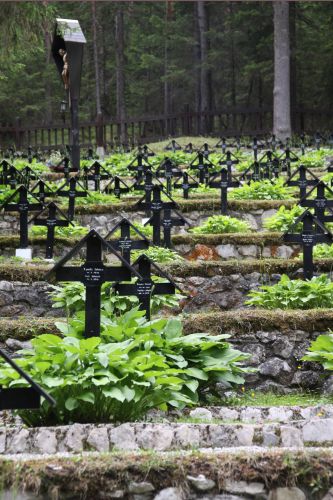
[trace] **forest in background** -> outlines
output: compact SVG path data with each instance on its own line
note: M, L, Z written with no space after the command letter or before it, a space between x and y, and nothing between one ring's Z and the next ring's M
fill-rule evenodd
M60 101L66 97L50 53L50 45L55 17L78 19L87 40L84 56L80 112L82 120L94 120L100 111L106 119L122 119L131 116L166 114L189 109L193 111L213 110L235 106L258 107L272 107L274 78L273 7L270 2L168 2L57 2L31 3L0 2L0 125L12 124L18 119L25 125L45 125L61 121ZM333 4L329 2L291 2L289 12L291 60L291 107L332 109L333 100Z

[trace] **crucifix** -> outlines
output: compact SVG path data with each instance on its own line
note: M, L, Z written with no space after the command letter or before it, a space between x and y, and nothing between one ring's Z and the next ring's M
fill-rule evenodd
M88 185L89 181L94 181L94 191L100 191L100 180L108 180L112 177L110 173L96 160L91 167L84 167L84 173L82 177L84 181L83 184L85 189L88 190Z
M213 188L220 189L221 201L221 214L226 215L228 210L227 207L227 194L228 188L233 187L239 187L241 183L237 180L233 179L231 175L229 178L229 173L226 168L222 168L220 172L214 175L211 179L209 183L209 187Z
M152 295L168 295L175 294L176 289L181 291L172 279L144 254L137 259L133 265L137 270L140 276L135 283L126 284L118 283L114 286L115 291L121 296L136 296L139 301L139 309L146 311L146 319L150 320L151 316L150 303ZM167 280L167 282L154 282L151 275L153 267L161 276Z
M162 213L161 222L163 229L163 245L167 248L172 248L171 237L171 229L176 226L183 226L188 223L182 215L176 211L169 208L164 208ZM171 216L173 211L177 217ZM150 223L148 221L146 224Z
M73 220L75 212L75 203L76 197L86 197L88 194L86 190L80 185L78 181L74 176L69 179L67 179L65 183L61 186L59 188L56 192L56 196L64 197L68 197L68 216L69 220ZM81 187L82 191L77 190L77 186ZM68 186L67 190L63 189Z
M37 183L34 185L30 191L32 193L36 196L42 204L45 204L45 201L47 197L52 197L56 194L55 193L42 179L39 179Z
M169 195L171 195L172 189L172 179L173 177L177 178L181 177L182 173L178 168L176 168L172 161L168 158L165 158L162 162L161 164L156 171L156 177L158 178L162 177L166 179L166 190Z
M117 223L111 231L107 234L105 238L122 256L129 264L131 260L131 250L144 250L149 248L150 242L139 229L137 229L128 219L124 218L119 222ZM120 237L117 239L109 239L119 230L120 228ZM134 234L142 238L141 240L133 239L131 237L131 229L134 233Z
M209 159L205 158L202 152L199 152L196 157L190 164L190 168L193 168L198 170L199 183L202 184L206 183L206 185L208 185L210 173L209 168L210 168L214 169L213 173L215 173L215 166Z
M318 243L332 243L333 235L329 232L321 221L308 210L306 210L294 223L283 236L283 241L289 243L299 243L303 248L303 273L305 279L311 279L313 276L313 247ZM304 225L301 233L291 232L301 223Z
M152 215L147 223L149 223L153 228L153 243L158 246L162 245L161 244L161 211L167 208L171 209L178 208L176 202L166 193L164 191L162 187L158 185L154 185L152 190L153 196L152 200L149 202L145 202L145 196L137 202L136 207L139 209L143 209L151 211ZM161 198L162 193L166 195L169 201L163 201Z
M332 211L333 205L333 192L323 181L319 181L306 195L299 203L302 207L313 208L315 215L322 223L329 222L333 221ZM325 195L326 192L330 193L332 199L328 199ZM310 199L315 189L316 191L316 195L314 199ZM328 209L331 215L325 215L326 209Z
M47 273L46 278L54 276L57 281L73 282L82 282L86 290L85 313L85 336L86 338L100 335L101 288L102 284L106 282L114 282L129 281L133 274L141 279L140 274L128 264L124 258L104 239L93 229L81 240L81 241ZM66 266L65 264L85 246L86 248L86 256L84 264L80 266ZM106 250L116 256L121 261L121 266L105 266L103 262L103 250Z
M57 402L19 366L3 349L0 349L0 355L10 367L16 371L29 385L29 387L17 387L1 388L0 393L0 411L6 410L37 409L41 408L41 397L43 397L50 405L55 406Z
M184 199L188 199L189 197L189 190L191 189L195 189L199 187L199 183L192 177L186 172L182 172L182 180L174 183L173 186L176 189L182 189L183 191L183 195Z
M42 204L38 201L36 197L29 192L26 186L20 185L14 193L7 198L1 206L0 210L3 209L10 212L18 212L20 217L20 249L28 249L28 213L32 211L40 211L42 208ZM28 195L32 196L38 203L31 203L28 199ZM18 194L19 197L18 202L11 203Z
M110 194L114 194L119 200L123 193L127 193L130 192L131 188L120 177L116 175L110 181L105 187L103 191L103 193Z
M307 187L312 186L316 186L320 181L320 179L308 169L304 165L300 165L292 174L287 180L284 185L287 186L297 186L300 191L300 199L305 198L306 194ZM307 172L312 178L307 179Z
M55 234L55 227L68 227L69 225L74 226L72 223L61 210L54 202L50 202L47 206L42 209L38 214L29 221L29 223L33 222L36 226L47 226L47 231L46 246L45 259L53 260L53 254ZM42 215L47 213L47 218L41 218ZM62 218L57 218L57 212L61 217Z

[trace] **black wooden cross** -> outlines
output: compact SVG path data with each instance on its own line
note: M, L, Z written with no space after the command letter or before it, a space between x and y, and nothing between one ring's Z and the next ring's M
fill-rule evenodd
M329 222L333 221L332 213L333 203L333 191L323 181L319 181L306 195L303 199L300 200L299 205L309 208L314 208L314 212L316 216L322 223ZM311 199L313 191L316 190L316 194L315 198ZM331 199L326 198L326 192L331 195ZM327 209L331 213L327 216L325 213Z
M82 282L86 290L85 313L85 337L100 336L100 331L101 291L102 284L106 282L114 282L129 281L133 274L141 279L140 274L104 239L93 229L80 241L80 242L47 273L46 278L54 276L57 281L72 282ZM80 266L64 266L68 261L81 250L84 245L86 248L86 256L84 264ZM106 250L116 256L121 261L121 266L105 266L103 262L103 250Z
M7 179L9 176L9 170L12 165L5 159L1 161L0 166L0 184L5 185L7 185Z
M193 169L197 169L198 171L199 183L201 184L206 183L206 185L208 185L210 173L209 168L213 168L213 173L215 173L215 166L209 159L205 158L202 152L199 152L192 162L190 164L190 168Z
M171 237L171 229L176 226L183 226L189 223L186 220L181 214L176 211L169 208L164 208L162 212L161 222L163 229L163 245L168 248L172 248ZM176 217L171 216L173 211L176 215ZM145 225L150 223L148 220Z
M228 172L228 176L229 180L231 180L232 174L232 166L239 163L239 161L236 156L231 153L230 151L226 151L219 161L219 165L226 165L227 170Z
M189 190L191 189L195 189L199 187L199 183L192 177L186 172L182 172L182 180L174 183L173 186L176 189L183 189L183 195L184 199L188 199L189 197Z
M268 150L259 160L258 162L260 167L264 169L265 169L265 178L272 178L273 175L276 178L278 178L280 173L279 159L278 158L271 150Z
M209 155L210 154L214 152L214 150L210 150L209 147L208 143L204 143L202 147L201 147L199 151L202 152L205 159L208 159Z
M30 181L34 180L34 181L39 179L39 177L38 176L30 166L26 166L20 171L22 178L22 184L26 185L26 186L29 190L30 185Z
M222 153L224 155L226 151L227 147L226 141L225 137L222 137L215 146L216 147L221 147Z
M0 349L0 356L28 383L30 387L19 387L1 388L0 393L0 411L6 410L33 409L39 409L41 405L41 398L43 398L54 407L56 405L56 401L38 384L7 354L4 350Z
M111 174L96 160L91 167L84 167L84 173L82 177L84 182L83 183L85 189L88 191L89 181L94 181L94 191L99 192L100 190L100 180L108 180L112 178Z
M150 260L147 256L143 254L137 259L133 265L137 270L141 277L134 283L125 284L117 283L114 287L115 291L121 296L136 296L139 301L139 309L145 311L147 320L151 319L150 303L152 295L168 295L175 294L176 289L180 290L171 277L166 274L159 266ZM153 281L151 275L153 267L158 273L160 275L168 281L166 282L159 283Z
M258 141L257 137L253 137L253 143L247 146L252 149L254 156L254 160L257 161L258 157L258 150L264 148L264 144L260 141Z
M152 216L149 220L149 224L153 227L153 244L160 246L161 244L161 211L167 208L172 209L178 208L176 202L164 191L162 187L158 185L154 185L152 190L153 196L150 202L145 202L145 196L138 201L136 205L137 209L143 209L148 210L152 212ZM167 197L168 201L163 201L161 198L162 192Z
M314 136L314 142L317 150L321 149L320 148L321 143L324 141L324 137L317 131Z
M183 175L182 174L181 170L177 168L169 158L165 158L157 169L155 174L157 178L163 177L162 178L166 179L166 190L169 195L171 195L172 189L172 179L175 178L179 178Z
M164 149L166 151L171 151L175 152L177 150L181 150L181 146L179 145L175 139L172 139L167 145Z
M135 176L137 180L141 178L148 169L151 169L151 166L147 160L142 153L139 153L131 162L128 166L129 171L135 171L136 175Z
M106 236L105 238L122 256L129 264L131 260L131 250L143 250L149 248L150 242L140 230L135 227L128 219L124 218L119 222L118 222ZM131 234L131 230L133 230L135 234L143 239L140 240L136 239L132 239ZM117 239L109 239L119 230L120 228L120 237Z
M0 175L1 180L1 184L3 184L7 186L10 186L10 189L15 190L18 184L23 184L23 179L20 171L16 169L13 165L9 164L6 160L4 160L3 167L2 171Z
M192 154L194 152L193 145L191 142L189 143L185 146L184 151L186 153Z
M18 212L20 217L19 227L20 233L20 248L23 249L28 248L28 213L32 211L39 211L42 209L42 205L33 194L32 195L25 186L21 185L17 189L14 193L9 196L0 207L0 210L3 209L10 212ZM31 203L28 199L28 195L32 196L36 201L36 203ZM19 197L18 202L12 203L10 202L18 195Z
M65 183L61 186L60 186L56 192L56 196L64 197L68 197L68 216L69 220L73 220L75 213L75 201L77 197L87 197L88 193L80 184L76 177L72 177L69 179L67 179ZM77 186L81 187L82 191L77 190ZM68 189L63 189L68 186Z
M278 158L281 165L281 171L286 172L289 177L291 174L291 162L299 161L299 157L294 153L287 147L285 150Z
M303 247L303 273L305 279L311 279L313 276L313 247L318 243L328 243L332 242L333 236L326 228L322 222L307 209L301 216L297 218L295 222L283 236L283 242L299 244ZM304 225L301 233L292 231L301 223Z
M37 183L31 188L30 192L34 194L39 200L42 204L45 204L46 198L52 197L55 196L55 191L54 191L41 179L39 179Z
M126 184L126 182L116 175L116 176L112 177L110 181L105 187L103 191L103 193L111 194L115 195L119 200L122 194L130 192L131 188L131 187Z
M227 207L227 194L228 188L233 187L240 187L240 181L236 180L229 176L229 172L226 168L222 168L220 172L214 175L211 179L209 183L209 187L213 188L220 189L221 203L221 214L226 215L228 210Z
M264 174L261 169L258 161L254 161L242 174L240 177L241 180L248 180L248 184L252 181L259 181L263 179L264 178Z
M287 186L297 186L300 191L300 200L306 196L307 187L312 186L316 186L320 180L319 178L303 165L300 165L292 174L286 181L284 185ZM307 178L307 172L311 177L312 178Z
M147 160L148 157L155 156L155 153L146 145L142 146L142 147L140 146L139 145L138 150L141 155L142 152L144 160Z
M29 223L33 222L37 226L46 226L47 228L46 250L45 255L45 259L52 259L53 257L54 242L55 236L55 227L68 227L70 223L70 225L74 227L74 225L54 202L50 202L47 206L42 209L38 214L29 221ZM47 213L47 218L41 218L41 216L45 214ZM61 217L62 218L57 218L57 212Z

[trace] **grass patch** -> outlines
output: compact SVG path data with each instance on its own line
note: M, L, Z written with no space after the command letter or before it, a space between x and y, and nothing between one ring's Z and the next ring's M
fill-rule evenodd
M262 393L253 391L245 391L244 393L240 393L223 401L223 405L218 406L229 406L242 407L246 406L257 407L272 407L289 406L287 407L297 406L306 407L333 403L333 396L325 396L318 393L310 392L290 394L277 394L273 392Z
M174 245L187 244L220 245L224 244L247 245L257 245L261 246L270 245L282 245L282 234L277 232L262 232L258 233L244 232L238 233L212 234L196 234L192 233L175 235L171 238Z

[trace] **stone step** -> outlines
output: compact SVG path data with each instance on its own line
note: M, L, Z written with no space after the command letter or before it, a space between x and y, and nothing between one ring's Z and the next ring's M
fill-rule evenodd
M64 453L49 456L39 455L4 456L0 460L0 472L2 479L2 489L0 496L2 500L31 500L55 498L55 491L58 498L94 498L98 500L112 499L143 500L233 500L258 499L262 500L332 500L333 458L332 449L313 448L304 450L267 448L245 448L240 447L221 451L158 452L154 453L126 452L108 454L94 453L86 453L79 455Z
M333 446L333 418L314 418L309 420L281 423L274 422L257 424L251 423L157 423L141 422L125 423L120 425L106 424L97 425L91 424L75 424L66 426L50 427L26 428L22 426L0 427L0 454L19 454L23 453L40 454L51 454L67 451L74 453L92 450L107 452L114 450L143 450L166 451L188 449L222 449L226 447L255 446L295 447L318 446L329 447Z

